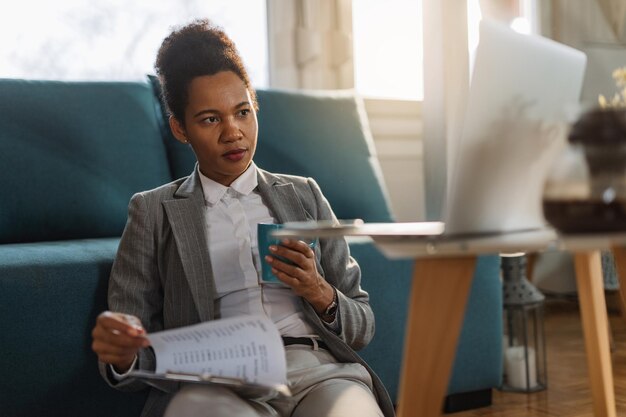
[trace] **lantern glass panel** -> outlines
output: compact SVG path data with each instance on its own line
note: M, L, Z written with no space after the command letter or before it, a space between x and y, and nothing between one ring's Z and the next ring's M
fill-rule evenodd
M503 390L519 392L531 392L543 390L547 387L547 380L544 329L544 296L526 277L526 258L524 253L501 254L501 264L503 284L504 317L503 364L504 371L503 380Z

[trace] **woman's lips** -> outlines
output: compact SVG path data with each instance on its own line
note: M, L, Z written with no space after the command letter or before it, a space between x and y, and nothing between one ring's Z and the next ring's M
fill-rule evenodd
M244 156L246 152L246 149L236 149L238 150L229 151L222 155L229 160L235 162L240 161Z

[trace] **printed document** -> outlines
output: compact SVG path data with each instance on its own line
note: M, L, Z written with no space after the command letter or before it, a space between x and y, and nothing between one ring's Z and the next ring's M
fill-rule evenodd
M204 322L196 325L153 333L147 336L156 355L156 374L181 373L199 374L208 377L217 377L236 378L250 383L266 385L274 385L287 384L285 352L281 337L275 325L268 317L252 315Z

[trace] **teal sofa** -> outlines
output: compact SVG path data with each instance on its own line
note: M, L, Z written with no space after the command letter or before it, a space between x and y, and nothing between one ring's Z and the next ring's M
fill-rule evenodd
M139 415L146 393L120 393L108 387L98 375L95 355L91 350L91 329L99 312L105 310L108 277L127 214L127 204L132 194L173 180L190 173L195 159L189 148L172 139L153 82L63 82L2 79L0 85L0 187L4 190L0 202L0 375L0 416L122 417ZM304 93L269 90L258 92L260 107L257 164L267 170L316 177L339 218L362 218L368 221L393 221L361 102L348 93ZM487 403L492 388L499 386L501 371L501 291L498 275L499 259L489 255L478 262L449 388L448 410ZM357 240L350 242L350 250L362 267L362 286L369 292L377 320L377 333L372 343L361 353L382 378L393 398L397 395L406 311L412 268L412 260L388 261L369 241Z

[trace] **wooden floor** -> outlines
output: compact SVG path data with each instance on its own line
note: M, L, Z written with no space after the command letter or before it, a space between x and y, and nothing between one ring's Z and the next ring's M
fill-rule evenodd
M451 417L543 417L547 416L562 417L580 417L593 415L588 379L583 337L579 312L576 300L550 299L546 305L546 327L548 378L548 390L532 394L506 393L494 390L493 406L475 410L450 414ZM626 320L620 316L618 309L610 307L615 304L615 294L607 294L607 303L609 307L609 317L614 343L612 355L618 416L626 416Z

